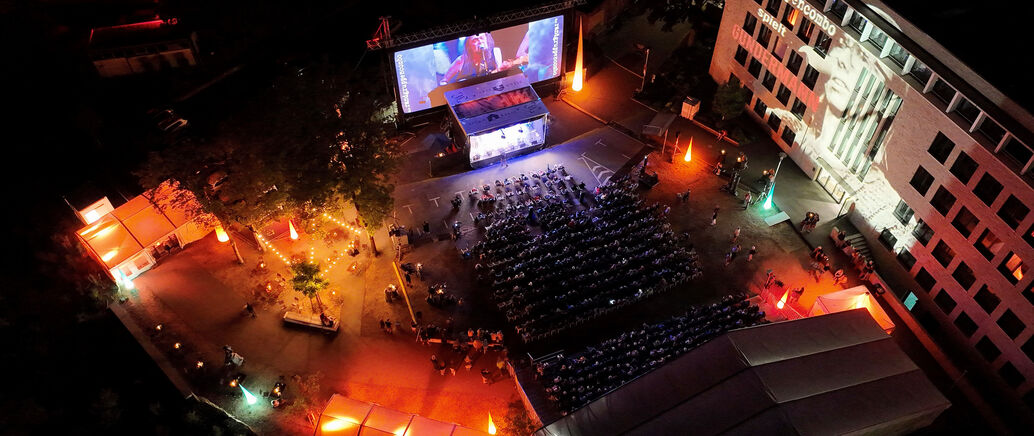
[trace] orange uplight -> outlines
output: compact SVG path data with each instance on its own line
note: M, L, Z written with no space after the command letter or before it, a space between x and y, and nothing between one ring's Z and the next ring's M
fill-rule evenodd
M229 241L229 237L227 233L221 225L217 225L215 229L216 234L218 242L224 243Z
M492 435L496 434L497 433L497 429L494 423L491 415L489 411L488 428L488 433Z
M1018 281L1022 280L1024 276L1023 272L1021 268L1018 267L1014 270L1013 270L1012 274Z
M792 9L788 17L788 21L790 22L791 26L796 25L800 15L800 11L796 9Z
M788 289L777 303L776 306L779 309L783 309L788 298L789 293Z
M692 142L692 138L690 138L690 139L684 159L684 161L689 162L691 161L692 155L691 157L693 143Z
M290 237L292 240L296 240L300 237L299 236L294 226L293 225L293 221L289 220L289 231Z
M321 430L325 432L330 432L344 430L351 427L355 425L356 423L350 420L335 418L334 419L325 423L321 426Z
M581 21L579 21L579 32L574 75L572 83L572 90L576 92L581 91L583 87L584 74L583 59L583 42Z
M91 224L96 221L100 219L100 216L97 210L89 210L83 217L87 224Z
M116 256L119 250L117 248L109 251L102 256L102 261L107 262Z
M868 298L868 294L862 294L864 295L859 295L856 299L855 306L856 310L858 308L867 308Z

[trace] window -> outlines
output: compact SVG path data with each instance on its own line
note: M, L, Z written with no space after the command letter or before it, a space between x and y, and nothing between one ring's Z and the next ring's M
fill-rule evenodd
M970 123L973 123L980 114L981 110L974 105L968 100L963 98L962 98L957 106L954 111L956 113L964 119Z
M1032 224L1032 225L1028 230L1027 232L1023 234L1023 238L1027 243L1033 247L1034 247L1034 224Z
M998 123L997 123L990 118L985 118L978 127L977 131L981 133L986 138L996 145L1001 141L1004 136L1005 132Z
M816 25L806 18L802 18L802 23L797 32L798 37L805 43L803 44L808 44L814 32Z
M789 58L787 64L787 68L795 77L799 72L802 64L803 58L797 51L790 51Z
M803 115L806 113L807 107L800 98L794 100L795 101L791 109L791 113L799 119L803 119Z
M971 268L963 262L960 262L951 276L965 289L968 290L972 286L976 279L974 274Z
M894 216L903 224L908 224L914 214L914 212L908 205L905 201L899 199L899 201L893 212Z
M1013 366L1011 362L1006 362L998 371L998 375L1011 387L1020 387L1027 379Z
M787 51L788 47L786 43L778 38L776 38L776 42L773 47L772 52L774 57L780 61L783 60Z
M999 318L997 322L999 326L1011 339L1015 339L1022 333L1026 326L1014 313L1011 309L1007 309Z
M760 75L761 67L761 63L756 59L752 58L749 63L747 70L753 77L758 78Z
M935 158L940 163L944 164L955 147L955 143L947 138L943 133L939 132L928 149L929 154Z
M1034 283L1032 283L1020 294L1032 305L1034 305Z
M977 161L975 161L964 152L960 152L959 156L956 159L950 170L963 184L968 184L978 167Z
M873 26L871 30L867 41L878 49L882 50L886 44L888 39L888 35L878 28Z
M942 266L947 267L956 255L955 251L942 239L935 247L931 254Z
M762 81L763 86L770 91L773 91L776 80L775 75L770 71L765 70L764 77Z
M938 78L935 82L933 88L932 86L932 91L935 96L945 104L949 103L954 97L956 91L942 79Z
M991 291L986 284L981 287L981 289L975 294L974 299L985 312L990 315L999 305L1001 301L1000 298Z
M758 98L753 108L754 111L759 117L764 118L767 112L767 105L759 98Z
M796 133L791 129L790 125L786 125L783 129L781 136L782 141L789 146L793 147L795 136L796 138Z
M976 227L980 220L966 208L963 205L952 222L952 224L967 240Z
M860 33L864 30L868 22L859 12L853 13L848 22L848 27Z
M1015 284L1022 280L1028 268L1020 257L1014 252L1010 252L999 266L999 272L1003 274L1011 283Z
M830 7L830 13L839 18L843 18L846 13L848 8L845 0L833 0L833 1Z
M893 42L888 57L895 63L899 66L904 66L908 58L909 54L901 45Z
M763 24L760 28L757 39L761 46L767 49L770 42L773 31L768 27Z
M765 8L767 12L768 12L774 17L778 16L779 9L782 3L782 0L768 0Z
M1004 244L996 235L992 233L990 229L985 229L977 241L974 245L978 252L980 252L986 259L991 260L1001 249Z
M916 282L920 285L921 288L928 292L931 290L936 283L936 279L924 268L921 267L917 273L915 277Z
M831 45L832 39L826 33L821 31L817 31L818 37L817 35L816 41L813 47L820 56L824 58L829 51Z
M913 230L912 234L923 246L927 245L934 235L934 231L920 219L919 219L917 224Z
M742 46L738 46L734 56L734 59L740 64L745 66L747 61L748 56L748 52Z
M1026 165L1034 154L1031 149L1026 146L1015 138L1011 136L1008 141L1003 145L1002 150L1006 156L1018 163L1021 167Z
M747 13L742 27L745 32L749 35L753 35L757 25L758 21L757 17L749 13Z
M779 90L776 97L778 101L786 105L788 104L791 93L789 89L785 85L779 84Z
M957 305L954 299L949 295L948 291L942 289L936 296L934 300L937 306L947 315L951 313Z
M931 200L931 203L935 210L946 216L956 201L956 197L941 185Z
M1014 388L1018 387L1025 381L1025 377L1021 374L1011 362L1006 362L998 371L999 376L1011 387Z
M971 337L978 329L978 325L964 312L960 312L959 316L955 319L954 324L960 331L963 335L967 337Z
M780 21L789 29L793 29L793 28L801 18L801 14L799 10L788 5L787 6L784 11L782 20Z
M925 197L934 180L933 176L921 166L919 166L910 182L910 184L920 195Z
M781 120L774 112L768 116L767 125L771 128L773 132L777 132L781 124Z
M976 197L978 197L986 206L991 206L997 198L1003 187L990 173L985 173L976 186L973 191Z
M897 242L897 238L889 228L884 228L880 233L878 240L881 244L885 246L889 250L893 250Z
M923 63L917 59L914 63L910 71L909 70L909 75L915 78L919 82L922 88L927 83L932 75L931 70Z
M820 73L809 64L805 69L804 75L802 81L808 88L814 90L819 74Z
M915 257L906 249L902 248L898 253L896 257L899 262L904 266L906 270L910 270L915 265L916 261Z
M975 344L976 350L989 362L994 362L1001 354L1001 352L986 335Z
M1010 195L1009 197L998 211L997 215L1008 225L1015 230L1025 218L1029 212L1029 208L1021 201L1013 195Z

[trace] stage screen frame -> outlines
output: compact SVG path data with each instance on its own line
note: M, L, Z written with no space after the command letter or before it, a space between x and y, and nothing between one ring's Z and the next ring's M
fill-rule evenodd
M452 38L394 51L391 55L399 108L403 114L410 114L446 105L442 95L445 90L457 88L457 83L519 66L532 84L558 78L564 71L564 15L561 14L474 34ZM461 44L470 46L471 50L481 49L483 60L477 64L464 65L465 53L460 53Z

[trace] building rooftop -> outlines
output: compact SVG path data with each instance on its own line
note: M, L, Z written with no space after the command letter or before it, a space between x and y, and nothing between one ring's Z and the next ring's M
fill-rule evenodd
M186 38L190 32L173 24L160 20L147 21L128 24L95 28L90 31L89 45L91 49L102 49L155 43Z
M976 2L968 0L942 0L934 3L909 0L884 0L886 4L942 45L974 71L1011 99L1028 111L1034 113L1034 88L1024 79L1034 68L1034 59L1025 54L1025 46L1031 39L1028 26L1034 11L1034 3L999 0Z

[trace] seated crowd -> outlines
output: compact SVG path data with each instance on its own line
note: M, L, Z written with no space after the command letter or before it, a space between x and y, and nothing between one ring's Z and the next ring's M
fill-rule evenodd
M701 272L696 254L682 246L688 243L688 233L677 237L657 210L657 204L645 207L635 192L637 185L626 178L601 186L594 200L595 207L569 214L564 207L554 204L529 211L528 216L512 215L494 222L486 231L486 239L473 247L479 258L477 269L482 280L489 284L498 306L525 342L548 337L562 330L667 289L684 281L697 277ZM540 224L543 233L533 237L528 224Z
M543 384L551 402L565 415L601 397L609 392L720 335L730 330L764 323L764 312L741 297L726 296L721 302L705 306L694 306L686 313L656 324L645 324L641 327L604 341L576 354L566 356L561 354L552 360L535 363L536 375Z

